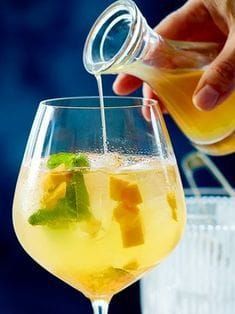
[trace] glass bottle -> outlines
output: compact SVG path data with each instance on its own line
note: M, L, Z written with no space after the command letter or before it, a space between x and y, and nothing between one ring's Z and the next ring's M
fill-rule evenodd
M191 42L177 41L164 38L151 29L135 3L130 0L119 0L108 7L99 17L93 26L88 36L84 49L84 64L87 71L95 75L106 74L128 73L135 76L148 83L164 104L176 123L189 139L201 150L212 155L223 155L235 152L235 92L218 107L211 111L201 111L194 106L192 102L193 93L201 76L206 68L217 55L220 48L217 43Z

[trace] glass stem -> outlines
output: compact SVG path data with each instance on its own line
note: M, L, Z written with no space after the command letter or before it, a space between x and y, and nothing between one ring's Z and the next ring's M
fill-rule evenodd
M92 305L94 313L95 314L108 314L108 312L109 302L108 302L104 300L94 300L93 302L92 300Z

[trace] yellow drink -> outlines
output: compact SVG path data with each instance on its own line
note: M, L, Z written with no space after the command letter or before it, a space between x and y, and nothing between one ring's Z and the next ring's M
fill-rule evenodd
M104 156L94 155L88 155L92 165L89 169L79 168L71 170L66 170L62 167L58 167L53 170L46 169L44 159L40 163L23 166L18 181L14 203L14 223L18 238L25 249L36 261L53 274L80 291L92 299L102 298L107 299L136 280L145 272L157 264L171 252L181 237L185 221L185 208L183 195L175 163L168 160L163 162L157 159L132 157L131 165L124 166L131 157L115 156L115 163L98 165ZM89 198L89 216L84 212L78 221L72 219L62 223L59 219L55 224L36 225L32 223L32 219L41 207L43 203L52 208L67 192L73 176L82 176Z
M142 63L136 62L130 65L126 65L114 70L118 72L125 72L133 75L139 77L150 85L162 101L173 118L181 129L194 144L199 144L199 148L214 155L221 155L231 153L235 151L235 137L233 133L235 130L235 92L220 105L211 111L200 111L192 104L192 96L203 71L199 70L160 70Z

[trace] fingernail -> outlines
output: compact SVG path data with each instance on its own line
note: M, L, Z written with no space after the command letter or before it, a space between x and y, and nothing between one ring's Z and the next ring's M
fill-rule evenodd
M216 105L220 95L218 91L215 90L212 86L207 84L201 89L199 91L193 98L193 102L195 106L199 109L205 110L209 110L213 109Z

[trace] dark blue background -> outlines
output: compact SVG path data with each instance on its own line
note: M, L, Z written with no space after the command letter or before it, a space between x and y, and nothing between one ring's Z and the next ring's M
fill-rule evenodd
M11 208L15 184L27 138L39 101L43 99L65 96L97 95L97 88L95 80L85 72L82 62L82 50L86 36L95 19L112 1L104 0L69 0L65 1L59 0L0 0L0 37L1 41L0 52L0 145L1 149L0 194L0 312L6 314L37 314L46 313L67 314L92 313L88 302L81 294L49 274L32 261L30 257L25 253L17 241L13 229L11 219ZM185 1L181 0L155 0L151 1L137 0L137 3L152 27L167 14L180 6ZM139 314L138 285L136 284L115 297L111 305L110 313ZM177 158L179 162L184 154L192 149L189 143L169 119L167 119ZM214 159L230 180L235 182L234 173L234 156ZM105 82L105 94L111 94L112 77L106 77Z

